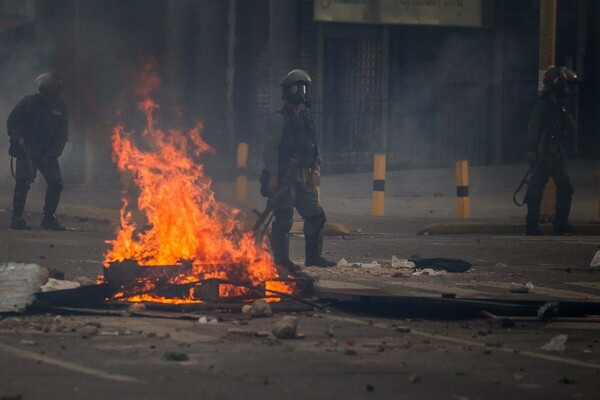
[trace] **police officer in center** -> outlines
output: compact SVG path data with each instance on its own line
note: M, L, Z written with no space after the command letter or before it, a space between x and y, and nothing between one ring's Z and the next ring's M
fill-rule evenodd
M554 179L556 186L556 212L553 231L555 235L571 234L575 233L575 229L568 221L574 187L568 172L568 166L566 153L563 142L567 132L575 129L573 117L566 111L565 101L569 92L568 84L577 82L577 75L569 68L552 66L544 74L543 79L544 89L540 96L536 99L530 116L527 133L527 155L531 173L531 177L525 199L528 208L526 220L526 235L532 235L537 236L542 234L539 228L540 210L544 188L550 177Z
M309 105L308 91L312 82L308 73L300 69L295 69L288 73L281 82L282 98L285 102L282 109L272 114L266 127L263 157L265 169L261 178L267 194L272 195L283 187L290 188L275 205L273 212L275 218L272 227L270 241L276 265L292 269L298 267L289 259L289 233L292 227L294 206L304 220L305 250L305 266L331 267L336 264L322 257L323 234L322 230L326 221L325 213L319 203L315 185L319 176L321 163L317 141L316 127L309 114Z
M66 228L58 221L55 215L58 205L63 185L58 159L61 155L68 139L68 116L65 104L61 98L61 94L64 85L61 77L55 71L40 75L36 80L39 86L39 93L26 96L11 112L7 121L7 129L10 140L9 155L16 158L15 184L13 202L13 213L11 223L11 229L24 230L31 228L23 218L27 194L38 170L46 180L47 186L45 197L44 216L41 222L43 228L62 232Z

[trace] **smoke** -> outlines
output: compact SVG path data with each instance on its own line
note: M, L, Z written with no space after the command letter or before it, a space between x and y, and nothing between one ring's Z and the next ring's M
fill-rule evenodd
M12 183L9 164L8 148L9 142L6 130L6 119L13 108L25 95L37 92L35 79L43 70L43 63L39 48L31 42L32 32L26 28L18 28L15 33L0 33L0 120L2 124L0 139L0 187Z

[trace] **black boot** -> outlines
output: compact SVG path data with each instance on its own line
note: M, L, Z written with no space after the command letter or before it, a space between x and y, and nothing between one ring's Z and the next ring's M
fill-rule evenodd
M576 234L577 232L573 225L567 222L560 222L560 223L557 221L554 226L553 230L553 234L556 235L563 235Z
M530 196L527 201L528 213L527 211L526 221L525 234L529 236L540 236L543 234L539 228L540 213L541 203L541 199L530 198L534 196Z
M66 229L58 220L54 214L49 215L45 214L40 226L45 229L57 231L65 231Z
M321 256L322 250L323 238L322 234L317 235L305 236L306 243L305 244L305 266L330 267L337 265L336 263L328 260Z
M31 226L27 224L27 223L22 216L14 215L13 214L11 221L11 226L10 224L11 229L20 230L27 230L31 229Z
M17 181L14 189L13 202L13 212L11 222L11 229L20 230L28 230L32 228L26 223L23 217L24 210L26 202L27 195L29 188L28 182L22 181Z
M553 235L577 234L576 229L568 222L571 206L573 189L568 184L566 188L560 187L561 191L557 193L556 206L556 213L553 231Z
M289 259L289 234L271 234L269 238L276 266L281 267L280 271L285 275L289 274L293 274L300 271L300 267Z

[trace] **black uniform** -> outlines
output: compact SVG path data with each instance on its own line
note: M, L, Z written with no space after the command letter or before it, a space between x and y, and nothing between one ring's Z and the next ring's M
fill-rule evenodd
M555 90L547 90L536 100L530 118L528 127L527 146L528 160L532 169L532 174L526 196L526 201L528 208L526 233L534 235L540 234L538 226L540 215L540 209L544 188L550 177L554 179L556 186L556 212L554 228L554 234L570 233L573 229L568 220L574 187L568 172L567 158L563 143L566 131L573 128L572 119L561 103L561 97Z
M62 153L68 138L68 115L64 102L58 97L51 97L40 94L26 96L13 110L10 114L7 121L7 129L11 144L9 152L11 156L16 157L15 186L13 204L13 229L28 229L22 218L28 192L31 184L35 180L38 169L45 179L47 184L45 199L43 227L51 229L60 230L65 229L56 220L54 215L58 206L63 185L58 159ZM20 139L24 139L24 147L19 145Z

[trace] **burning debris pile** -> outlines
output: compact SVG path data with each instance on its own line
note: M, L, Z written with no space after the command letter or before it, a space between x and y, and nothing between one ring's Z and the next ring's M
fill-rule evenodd
M215 297L215 289L221 298L265 297L277 301L279 296L269 297L269 293L281 293L294 294L301 289L291 276L280 276L269 253L263 243L256 243L252 233L244 232L238 217L239 211L217 201L211 186L211 179L205 175L202 165L194 160L213 149L201 137L202 123L185 133L179 130L164 131L156 127L154 113L159 107L150 96L160 84L152 62L144 67L137 92L141 98L137 108L146 116L146 125L141 134L126 131L123 125L115 126L112 136L113 159L120 173L130 175L139 191L137 206L145 215L147 222L145 229L139 229L133 219L127 199L128 193L124 193L119 226L115 240L107 241L112 247L105 256L104 263L105 272L103 280L114 288L120 288L113 298L128 302L195 303Z

